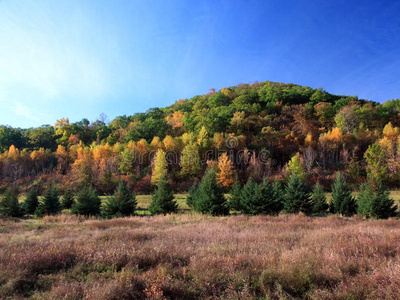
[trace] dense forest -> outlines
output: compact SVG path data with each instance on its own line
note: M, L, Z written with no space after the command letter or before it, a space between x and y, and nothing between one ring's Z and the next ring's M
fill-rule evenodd
M339 170L354 190L369 177L379 178L391 187L400 187L399 169L400 165L400 100L392 100L381 103L359 99L354 96L333 95L323 90L292 84L267 82L230 86L217 91L213 89L207 94L179 100L171 106L163 108L153 108L143 113L120 116L109 122L104 114L93 123L86 119L71 124L67 118L57 120L54 126L46 125L36 128L23 129L0 125L0 192L4 192L8 186L18 186L20 190L27 190L34 185L41 191L50 186L57 186L59 190L75 189L82 185L93 186L102 194L111 194L123 178L138 193L149 193L165 173L174 191L188 191L192 184L200 180L207 168L216 170L220 185L229 190L236 178L243 183L250 177L256 182L261 182L264 178L285 179L294 171L312 186L317 182L326 187L331 185Z

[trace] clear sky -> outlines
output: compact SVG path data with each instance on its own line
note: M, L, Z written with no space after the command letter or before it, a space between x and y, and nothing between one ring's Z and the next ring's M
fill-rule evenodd
M400 1L393 1L309 0L243 1L225 0L195 1L185 0L135 1L83 0L53 1L0 0L0 123L18 127L28 127L54 123L60 117L69 117L72 122L86 118L93 121L103 112L112 120L115 116L143 112L149 108L167 106L179 99L207 93L209 89L266 80L320 87L337 94L354 95L379 102L400 97Z

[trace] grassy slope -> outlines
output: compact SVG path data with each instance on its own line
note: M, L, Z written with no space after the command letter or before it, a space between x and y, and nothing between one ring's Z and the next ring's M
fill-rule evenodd
M16 222L0 220L0 299L17 299L21 298L44 299L93 299L266 299L266 294L272 299L392 299L397 299L400 285L400 222L396 220L366 221L357 218L345 219L334 216L323 218L312 218L296 215L284 215L276 217L260 216L255 217L235 216L216 218L193 214L148 217L137 217L109 220L87 220L67 215L45 218L41 220L30 219Z

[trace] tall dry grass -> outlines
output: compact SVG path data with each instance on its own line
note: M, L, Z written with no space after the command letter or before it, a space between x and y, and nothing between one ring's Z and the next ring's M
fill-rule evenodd
M0 237L0 297L12 299L24 298L41 299L323 299L400 299L400 224L399 220L369 221L336 217L314 218L298 215L267 216L247 217L242 215L216 218L199 215L170 215L151 217L136 217L108 220L84 219L61 216L38 221L0 222L2 229Z

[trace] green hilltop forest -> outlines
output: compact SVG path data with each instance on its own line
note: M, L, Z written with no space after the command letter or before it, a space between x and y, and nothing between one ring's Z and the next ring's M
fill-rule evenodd
M8 186L17 186L21 192L35 186L42 191L49 186L57 186L58 190L75 189L81 185L94 186L100 194L111 194L123 178L136 193L150 193L162 176L166 175L174 191L186 192L196 182L200 180L207 168L216 170L219 184L226 189L231 187L236 177L243 183L250 177L260 183L264 178L285 179L293 172L311 185L317 182L326 187L330 187L337 171L341 172L354 190L369 177L378 178L393 188L400 186L400 155L399 138L400 117L399 112L400 100L391 100L381 103L360 99L355 96L332 95L324 90L292 84L275 83L266 81L228 87L217 91L213 89L207 94L179 100L169 107L150 109L146 112L120 116L107 123L104 115L93 123L86 119L71 124L67 118L58 120L55 124L26 129L0 126L0 192L4 192Z

